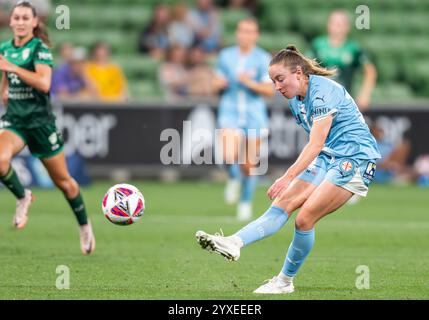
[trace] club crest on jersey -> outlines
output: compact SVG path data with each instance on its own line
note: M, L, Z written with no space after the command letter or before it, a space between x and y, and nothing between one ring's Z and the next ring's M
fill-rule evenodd
M56 133L55 132L51 134L48 138L49 142L53 145L57 143L58 138Z
M30 52L30 48L27 48L23 50L22 53L22 58L23 60L27 60L28 56L29 58Z
M345 175L353 172L354 170L354 163L352 161L345 159L347 160L342 160L339 165L340 170L343 175Z
M373 162L368 162L367 166L363 175L365 179L366 178L370 180L373 180L375 175L376 168L376 164Z

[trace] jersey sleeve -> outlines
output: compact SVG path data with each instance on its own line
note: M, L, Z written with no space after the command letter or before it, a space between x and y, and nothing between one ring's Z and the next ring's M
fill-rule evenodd
M336 94L337 90L331 90L324 88L318 88L312 92L311 100L312 102L312 110L313 122L318 121L332 115L334 118L338 114L338 110L337 106L339 105L340 100L337 93Z
M270 79L268 70L269 68L269 64L271 60L271 58L270 54L266 53L263 56L263 57L260 62L258 73L258 82L265 83L271 83L271 79Z
M225 51L222 51L219 55L218 59L216 63L215 71L217 75L226 79L227 77L227 70L226 57Z
M41 64L50 65L48 66L53 66L53 58L52 54L50 50L44 43L40 43L36 48L34 54L34 65Z
M0 55L4 56L2 55L4 55L4 46L2 42L0 45Z

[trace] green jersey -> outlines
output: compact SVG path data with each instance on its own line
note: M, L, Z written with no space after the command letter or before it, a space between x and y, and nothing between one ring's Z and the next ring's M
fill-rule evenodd
M18 128L28 128L26 129L36 128L55 121L55 117L52 111L49 93L44 93L28 85L15 74L7 72L8 88L8 101L6 111L2 118L3 122L7 125L8 123ZM36 64L45 64L52 67L53 63L53 59L52 54L47 46L38 37L34 37L21 47L15 46L13 40L5 42L0 45L0 54L10 62L24 69L34 72Z
M360 48L358 44L352 41L348 40L340 47L332 47L327 36L322 36L317 38L312 42L312 46L310 54L313 58L316 58L318 62L320 62L322 66L329 68L337 67L338 73L337 77L335 80L340 83L351 93L353 78L356 70L363 66L367 62L369 61L367 57Z

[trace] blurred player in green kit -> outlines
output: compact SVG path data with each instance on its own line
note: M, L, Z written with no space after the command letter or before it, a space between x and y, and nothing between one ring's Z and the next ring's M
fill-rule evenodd
M11 165L11 159L27 145L32 154L40 159L57 187L63 192L78 221L80 229L80 242L82 254L91 254L95 248L95 239L90 222L87 217L86 209L77 183L69 174L63 149L63 140L56 127L50 101L50 93L53 59L48 46L49 42L47 33L37 16L36 11L30 2L20 1L12 9L10 20L10 26L14 35L13 39L0 44L0 69L3 74L1 82L1 91L3 103L6 107L6 113L2 116L0 124L0 179L7 188L14 194L17 199L16 211L13 220L13 225L18 229L23 229L28 220L28 209L34 199L31 191L23 187Z
M348 35L350 31L350 20L347 12L343 10L334 10L330 15L327 24L327 35L318 37L312 41L311 50L308 55L317 59L320 64L327 68L337 68L338 76L335 80L340 83L346 88L348 92L352 93L352 86L355 74L361 68L363 72L363 80L362 85L355 98L360 111L365 111L370 106L371 93L375 86L377 74L376 69L374 65L356 42L349 39Z

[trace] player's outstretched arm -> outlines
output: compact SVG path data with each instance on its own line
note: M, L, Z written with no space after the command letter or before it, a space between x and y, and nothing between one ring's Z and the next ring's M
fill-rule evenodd
M2 101L4 106L7 106L8 96L8 82L7 77L5 72L2 72L2 78L0 84L0 89Z
M49 65L41 64L35 64L35 71L30 71L20 67L10 62L0 55L0 70L16 74L18 77L28 85L44 93L49 92L51 84L52 69Z
M356 101L360 110L361 111L366 111L369 107L371 98L371 94L376 84L377 75L377 71L375 67L372 63L366 63L363 67L364 71L364 75L363 79L362 86L358 95Z
M283 176L276 180L274 184L269 189L267 193L268 196L271 200L277 197L300 173L306 169L319 154L323 148L331 127L333 119L332 115L331 115L314 122L310 134L310 139L295 162L286 172Z
M256 82L251 79L247 74L244 73L239 75L239 79L241 83L248 87L250 89L258 94L264 95L265 96L270 97L274 96L275 92L275 88L271 82Z

